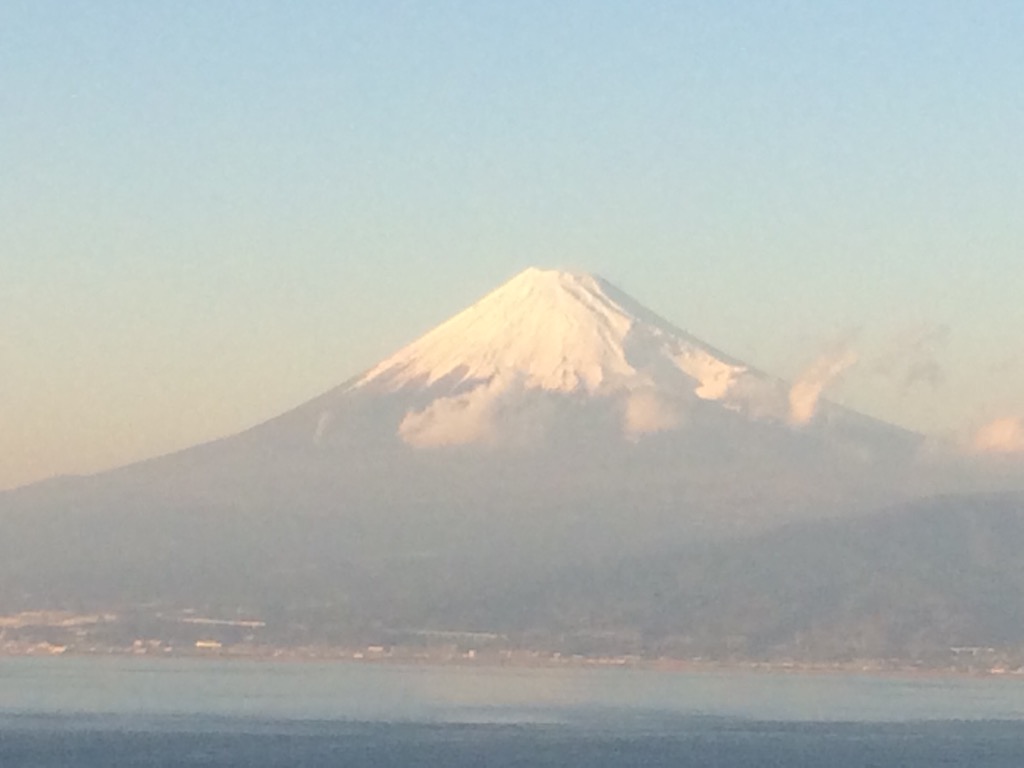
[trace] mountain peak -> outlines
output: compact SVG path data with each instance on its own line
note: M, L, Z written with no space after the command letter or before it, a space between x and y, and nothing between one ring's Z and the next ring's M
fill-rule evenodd
M533 286L539 289L576 284L584 284L598 282L600 278L590 273L575 270L532 266L521 271L496 290L499 291L516 287Z
M871 420L820 401L821 385L815 391L805 419L792 420L789 385L730 357L656 315L601 277L577 271L531 268L520 273L467 308L362 374L297 410L312 417L296 416L296 433L310 433L317 444L331 443L353 423L380 424L379 432L418 448L474 444L537 445L554 433L570 435L581 427L599 429L610 439L625 438L633 443L648 434L684 431L694 440L701 422L713 433L719 426L758 423L790 428L880 430Z
M409 395L417 404L407 411L398 431L406 442L417 445L460 444L492 439L505 412L512 423L521 418L522 395L544 393L594 398L616 403L626 437L677 428L684 420L688 402L714 399L733 410L748 410L751 393L774 383L663 320L602 278L582 272L528 268L465 310L378 364L344 390Z
M353 387L373 386L395 391L409 387L430 387L442 381L462 389L477 384L516 380L524 388L602 394L654 384L645 368L654 349L643 349L654 341L677 357L701 357L705 363L716 359L723 381L707 390L706 395L727 385L725 379L745 369L735 364L648 311L603 279L586 273L531 267L366 373ZM705 374L697 378L704 384Z

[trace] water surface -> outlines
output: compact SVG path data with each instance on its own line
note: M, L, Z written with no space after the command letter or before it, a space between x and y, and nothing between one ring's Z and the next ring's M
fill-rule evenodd
M759 766L978 766L1000 768L1024 766L1024 679L912 678L741 672L666 672L632 669L420 667L362 663L278 663L245 661L17 658L0 660L0 765L52 768L59 766L405 766Z

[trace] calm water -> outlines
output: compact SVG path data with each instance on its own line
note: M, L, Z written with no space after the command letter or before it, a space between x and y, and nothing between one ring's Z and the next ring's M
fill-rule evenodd
M381 665L106 659L0 659L0 766L71 766L559 766L911 766L1024 766L1024 679L915 679L740 673L666 673L642 670L512 669L385 666Z

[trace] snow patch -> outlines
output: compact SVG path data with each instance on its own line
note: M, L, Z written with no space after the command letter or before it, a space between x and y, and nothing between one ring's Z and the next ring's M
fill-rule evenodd
M677 355L675 359L679 367L698 382L698 386L694 389L694 393L703 400L724 400L742 375L748 371L746 367L729 364L699 350L689 349Z
M320 413L318 417L313 439L314 443L318 445L322 442L327 431L334 420L334 413L328 410Z

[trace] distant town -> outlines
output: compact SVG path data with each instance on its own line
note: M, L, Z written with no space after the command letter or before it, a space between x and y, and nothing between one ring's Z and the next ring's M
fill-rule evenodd
M744 668L771 671L836 672L874 674L965 674L1024 678L1024 648L950 647L940 660L934 653L925 658L843 658L810 660L784 657L750 658L730 653L680 658L671 655L642 653L576 652L581 638L549 637L534 646L524 645L523 640L493 633L449 630L380 630L378 641L333 641L283 642L282 631L257 618L227 618L203 615L188 609L172 613L132 611L128 614L106 613L81 614L65 611L29 611L0 616L0 656L133 656L149 658L195 658L301 661L341 661L375 663L603 667L639 667L684 670ZM599 633L607 646L608 633ZM295 626L289 632L295 638Z

